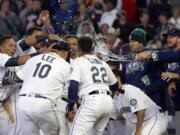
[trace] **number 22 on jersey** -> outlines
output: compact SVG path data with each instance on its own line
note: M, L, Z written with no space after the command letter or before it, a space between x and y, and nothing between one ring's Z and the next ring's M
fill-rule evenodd
M92 66L91 69L93 82L96 83L108 83L107 73L105 68L104 67L100 67Z

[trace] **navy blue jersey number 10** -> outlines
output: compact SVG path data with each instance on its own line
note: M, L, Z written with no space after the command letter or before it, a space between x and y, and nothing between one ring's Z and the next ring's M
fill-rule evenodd
M38 75L39 78L43 78L47 77L51 69L51 66L47 64L43 64L43 66L41 62L37 64L36 67L36 68L33 74L33 77L37 77Z

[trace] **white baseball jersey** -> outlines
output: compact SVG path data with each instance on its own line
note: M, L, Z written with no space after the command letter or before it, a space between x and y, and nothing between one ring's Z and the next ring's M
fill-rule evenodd
M17 75L24 81L23 84L22 88L19 94L19 95L23 94L32 93L39 93L44 96L51 98L56 98L62 95L67 95L67 83L65 83L68 79L70 71L70 65L65 60L60 57L55 53L48 53L46 54L42 54L32 58L29 60L27 62L22 69L17 72Z
M119 101L116 101L116 105L114 107L113 114L117 114L118 112L122 113L123 117L127 120L128 120L133 123L136 123L137 121L137 115L134 113L136 112L140 110L141 110L145 109L145 113L144 120L145 121L153 117L157 112L160 108L160 107L155 104L149 97L138 88L134 86L127 84L129 85L123 85L122 88L125 91L124 94L121 94L115 99Z
M5 67L4 67L6 63L11 57L9 55L2 53L0 53L0 80L2 84L2 81L6 73L8 72L9 68ZM5 100L9 95L11 91L9 90L11 90L11 86L2 86L4 87L0 86L0 101Z
M83 56L78 58L73 61L72 66L72 72L70 76L70 80L74 80L78 82L79 82L79 94L78 92L79 97L86 95L92 91L97 90L109 90L109 86L115 84L117 80L109 66L106 63L99 59L94 55L85 55Z

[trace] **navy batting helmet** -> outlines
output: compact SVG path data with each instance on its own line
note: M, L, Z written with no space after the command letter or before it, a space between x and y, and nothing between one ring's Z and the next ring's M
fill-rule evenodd
M52 47L52 49L61 50L70 51L71 50L67 43L64 41L59 41L55 43Z

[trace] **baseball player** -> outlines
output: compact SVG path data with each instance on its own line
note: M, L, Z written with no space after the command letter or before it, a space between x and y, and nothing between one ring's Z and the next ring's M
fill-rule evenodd
M102 135L105 127L109 119L111 111L112 111L112 104L111 91L109 90L109 86L112 91L115 91L116 89L117 84L117 80L109 66L105 63L92 54L93 48L93 42L91 38L89 37L84 37L86 36L82 37L78 40L78 54L79 58L76 59L73 63L72 68L72 72L70 76L70 83L68 91L68 98L71 102L68 106L68 110L69 110L68 114L71 114L73 111L73 107L74 103L78 100L78 96L81 103L81 104L77 112L75 117L71 128L70 135L87 135L89 130L92 128L94 133L92 134L97 135Z
M165 71L165 69L163 64L159 62L148 61L142 62L137 61L134 61L130 62L123 62L122 65L123 65L122 72L124 76L126 84L127 83L133 85L139 88L145 92L157 105L161 106L164 110L166 109L164 97L165 97L165 92L162 90L166 89L167 85L166 81L163 81L161 78L161 72ZM129 45L130 49L133 54L137 54L148 49L145 48L146 42L146 35L144 30L139 28L135 28L131 33L129 37L130 37L130 41Z
M0 107L1 112L0 119L0 133L3 135L7 135L7 133L9 129L9 125L12 121L13 122L12 114L8 105L8 103L9 103L7 99L12 91L12 84L6 82L9 82L9 75L11 75L9 67L17 66L23 64L30 58L33 56L38 54L38 53L16 57L11 57L14 55L16 48L16 44L14 39L10 36L4 36L0 38ZM6 113L5 110L8 110Z
M65 41L61 41L52 45L51 52L44 54L38 56L31 59L26 63L22 69L17 72L18 77L23 80L23 85L19 95L18 104L17 102L19 126L18 128L21 132L17 135L39 135L39 129L43 130L44 135L67 135L67 127L65 122L65 118L67 102L63 101L61 96L67 96L67 81L69 77L70 71L70 65L66 61L70 49ZM26 128L23 128L23 125L26 125Z
M152 52L154 53L148 52L143 52L142 54L138 54L138 55L142 55L145 59L145 53L149 58L151 57L156 61L162 61L166 62L165 65L166 63L167 72L163 72L161 76L164 81L165 79L168 83L169 81L168 89L169 95L170 95L175 107L175 111L176 129L176 134L179 135L180 133L179 127L178 126L180 122L179 116L180 114L180 90L179 92L180 86L180 60L178 54L180 54L180 29L174 28L172 28L168 30L167 33L163 34L164 37L167 38L168 46L171 50L172 51L168 51Z
M78 38L77 37L73 35L70 35L65 38L65 39L68 44L70 47L72 51L71 52L71 56L70 56L72 60L77 58L77 50Z
M168 122L166 115L163 113L161 113L161 111L160 107L155 104L149 97L138 88L134 86L127 84L126 85L122 85L121 91L118 97L118 106L117 103L114 107L113 112L114 118L116 118L118 113L121 113L125 119L131 123L136 125L131 135L161 135L165 132L167 128Z

